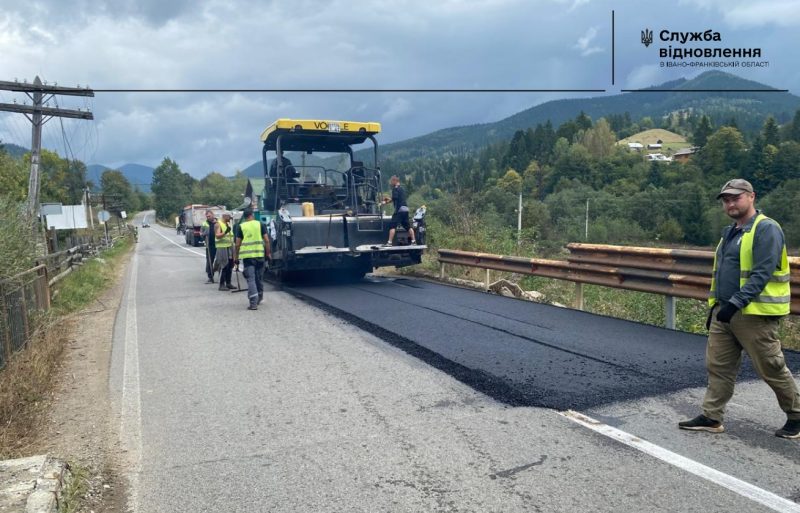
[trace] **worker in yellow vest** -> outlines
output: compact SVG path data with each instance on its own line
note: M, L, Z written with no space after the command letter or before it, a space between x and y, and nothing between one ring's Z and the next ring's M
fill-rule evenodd
M221 219L215 225L216 253L214 269L219 269L220 275L219 286L218 290L224 291L236 289L231 283L233 264L233 250L234 238L233 229L230 212L224 212Z
M774 433L777 437L800 439L800 391L785 361L778 335L779 320L790 312L790 271L783 232L776 222L755 209L755 193L751 184L744 179L732 179L725 184L718 196L726 213L735 223L725 228L715 253L709 301L710 309L708 323L709 333L706 352L706 365L708 373L708 386L703 403L703 414L678 424L681 429L719 433L725 431L722 423L725 406L733 395L735 382L742 360L742 350L747 352L757 373L773 389L780 407L788 415L785 425Z
M258 306L263 300L263 272L266 258L271 256L269 239L267 233L266 226L259 221L255 220L252 209L245 209L243 213L243 221L236 226L235 233L234 265L238 266L240 259L244 267L243 272L248 284L248 310L257 310Z

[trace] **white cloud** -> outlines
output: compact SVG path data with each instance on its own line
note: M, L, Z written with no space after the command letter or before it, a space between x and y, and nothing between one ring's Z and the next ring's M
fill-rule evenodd
M584 35L578 39L578 41L575 46L576 49L580 50L581 56L585 57L604 50L598 46L590 46L592 42L598 34L598 31L596 27L590 27Z
M381 117L382 120L389 121L396 121L408 115L411 111L412 105L410 101L401 97L400 98L396 98L390 101L387 109Z
M742 0L682 0L682 3L691 5L706 9L719 11L724 22L733 27L758 27L771 24L783 27L800 27L800 0L758 0L754 1Z
M627 75L625 82L625 88L630 89L639 89L657 85L665 81L664 75L657 64L649 64L636 67Z

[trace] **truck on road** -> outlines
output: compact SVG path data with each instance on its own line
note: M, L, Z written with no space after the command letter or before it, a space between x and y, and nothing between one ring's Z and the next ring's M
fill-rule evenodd
M206 219L205 214L207 210L212 210L218 219L225 210L225 206L218 205L214 206L200 204L190 204L183 208L181 217L185 231L185 241L187 245L194 246L204 245L204 239L202 233L202 226Z

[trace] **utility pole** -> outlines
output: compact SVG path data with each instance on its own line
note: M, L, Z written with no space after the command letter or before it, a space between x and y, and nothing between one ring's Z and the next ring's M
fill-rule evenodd
M588 236L589 216L589 200L588 197L586 201L585 222L585 240L589 241L588 240Z
M522 215L522 192L519 193L518 210L518 248L520 247L521 243L521 237Z
M40 187L39 168L41 149L42 125L54 117L62 117L92 120L93 116L91 112L85 111L46 107L45 103L57 95L88 96L94 97L94 92L88 88L74 88L44 85L37 75L33 84L14 82L0 81L0 90L16 92L24 92L33 102L32 106L25 105L0 103L0 111L23 113L32 124L31 165L28 194L27 207L28 214L32 220L38 213L39 207L39 193Z

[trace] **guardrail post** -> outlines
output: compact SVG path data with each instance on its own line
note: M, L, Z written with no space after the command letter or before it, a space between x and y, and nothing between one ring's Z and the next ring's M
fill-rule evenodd
M488 291L490 286L490 269L487 268L486 270L485 285L485 290Z
M676 298L673 296L665 296L665 328L675 330L676 318Z
M579 310L584 310L583 283L579 282L575 282L575 300L574 307Z
M440 262L440 279L443 280L445 276L445 264L442 262Z

